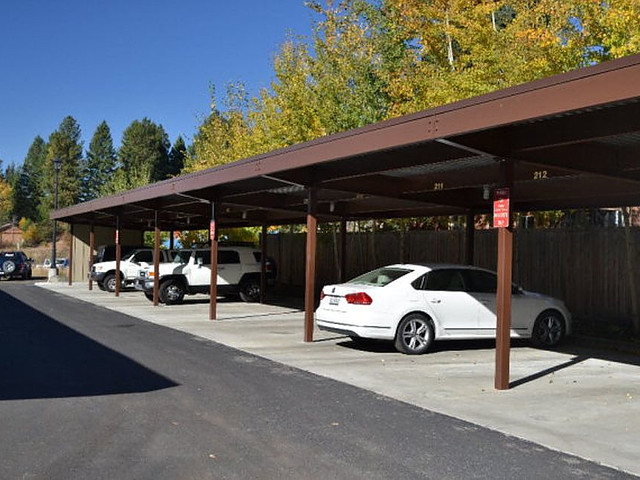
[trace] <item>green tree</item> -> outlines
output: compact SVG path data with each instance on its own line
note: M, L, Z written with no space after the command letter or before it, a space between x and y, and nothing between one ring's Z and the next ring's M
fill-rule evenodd
M47 159L47 144L38 134L32 143L17 176L13 191L14 213L18 218L26 218L35 221L43 220L40 216L41 210L40 206L43 198L43 182L46 159Z
M54 159L60 160L61 164L59 173L58 194L58 207L62 208L77 203L80 198L81 190L81 179L83 143L82 143L80 126L72 116L67 116L62 121L58 129L51 134L48 141L47 156L44 167L43 190L45 197L41 205L41 218L48 219L49 211L53 208L54 200L55 176Z
M390 35L379 5L362 0L341 0L336 2L329 1L324 9L319 2L311 2L310 7L320 15L313 28L313 54L311 58L311 88L315 95L321 122L329 134L380 121L388 116L390 100L387 94L387 70L393 57L390 53L394 50L395 37Z
M134 120L123 133L121 145L117 155L119 164L118 170L110 183L105 189L106 193L111 193L141 186L166 178L170 143L164 128L145 117L141 120Z
M171 148L169 155L168 167L166 174L167 177L173 177L179 175L185 165L185 160L187 156L187 147L182 137L183 136L178 136Z
M217 108L214 86L210 86L211 102L211 113L204 120L200 126L194 138L193 151L195 151L186 158L184 172L191 172L231 162L260 152L257 147L258 142L254 141L251 128L248 121L248 107L246 91L243 84L233 83L227 86L224 111Z
M636 0L620 0L605 2L594 0L575 0L574 5L575 17L584 31L586 56L590 62L598 62L635 54L640 52L640 3Z
M110 129L106 121L102 121L97 127L90 142L86 155L85 171L83 177L83 201L90 200L99 197L102 193L105 185L109 183L116 168L116 151L114 147Z
M379 9L363 0L343 0L323 7L317 2L310 2L310 6L319 18L313 25L313 41L310 46L300 37L292 37L284 43L274 60L275 77L269 89L263 89L256 98L249 99L241 83L228 86L224 109L218 109L213 95L211 114L203 121L194 139L194 155L189 155L185 171L193 171L221 164L374 122L385 118L389 110L389 97L386 93L389 75L387 71L403 46L398 36L390 35Z

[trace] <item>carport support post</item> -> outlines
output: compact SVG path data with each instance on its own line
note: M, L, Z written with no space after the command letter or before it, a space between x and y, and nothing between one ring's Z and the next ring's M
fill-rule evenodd
M305 311L304 334L304 342L313 342L315 294L316 255L317 237L317 217L316 213L317 207L317 195L315 187L310 187L308 191L308 200L306 248L306 264L305 287Z
M511 224L511 211L509 211L509 227L498 228L497 291L497 319L496 342L495 385L496 390L509 390L510 348L511 312L512 278L513 244L513 235ZM510 188L510 197L513 197L513 162L504 159L500 164L501 180L501 185ZM510 208L512 203L510 198Z
M218 237L216 215L216 208L215 201L211 201L211 215L209 232L211 244L211 250L210 254L211 258L210 295L210 299L209 320L215 320L217 315L217 281L218 259Z
M260 303L265 303L267 283L266 278L266 267L267 245L267 225L263 223L261 233L261 265L260 288Z
M474 259L475 228L475 216L474 212L469 212L466 216L465 241L465 256L464 261L466 265L473 265Z
M89 274L88 287L90 291L93 290L93 282L91 276L94 261L95 239L95 235L94 226L92 222L90 226L89 241Z
M159 273L160 241L160 229L158 217L158 210L154 210L154 250L153 254L154 270L153 302L153 306L157 307L159 303Z
M339 277L340 283L346 283L346 245L347 231L346 233L347 224L346 219L342 218L340 222L340 239L339 254L340 258L339 273Z
M73 222L70 226L70 236L69 255L68 278L68 285L71 286L73 281L73 259L74 229L74 225Z
M115 282L115 296L119 298L120 290L120 283L121 273L120 269L121 257L120 232L120 217L118 214L116 217L115 244L116 248L116 269L115 273L116 277Z

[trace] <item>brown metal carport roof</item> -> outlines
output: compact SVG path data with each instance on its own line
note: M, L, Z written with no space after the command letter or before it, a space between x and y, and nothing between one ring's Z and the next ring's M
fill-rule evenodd
M209 202L215 202L216 220L220 226L234 226L297 223L324 221L460 214L489 211L491 204L483 195L483 190L501 185L511 186L511 208L518 211L579 207L640 205L640 54L322 138L214 168L55 211L50 217L73 224L114 225L118 217L121 227L150 230L157 212L160 227L171 230L208 228L213 213ZM312 323L313 293L308 284L306 308ZM508 239L506 245L501 258L510 256Z

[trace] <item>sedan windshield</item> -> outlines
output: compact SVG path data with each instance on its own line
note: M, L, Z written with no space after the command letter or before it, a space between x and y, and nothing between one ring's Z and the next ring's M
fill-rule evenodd
M364 274L349 281L348 283L356 284L384 286L413 271L405 268L396 268L384 267Z

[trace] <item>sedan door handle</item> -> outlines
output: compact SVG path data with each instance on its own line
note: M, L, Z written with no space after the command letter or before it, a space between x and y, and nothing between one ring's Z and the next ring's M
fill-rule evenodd
M442 302L440 301L442 300L433 298L429 300L430 302L431 303L437 304Z

